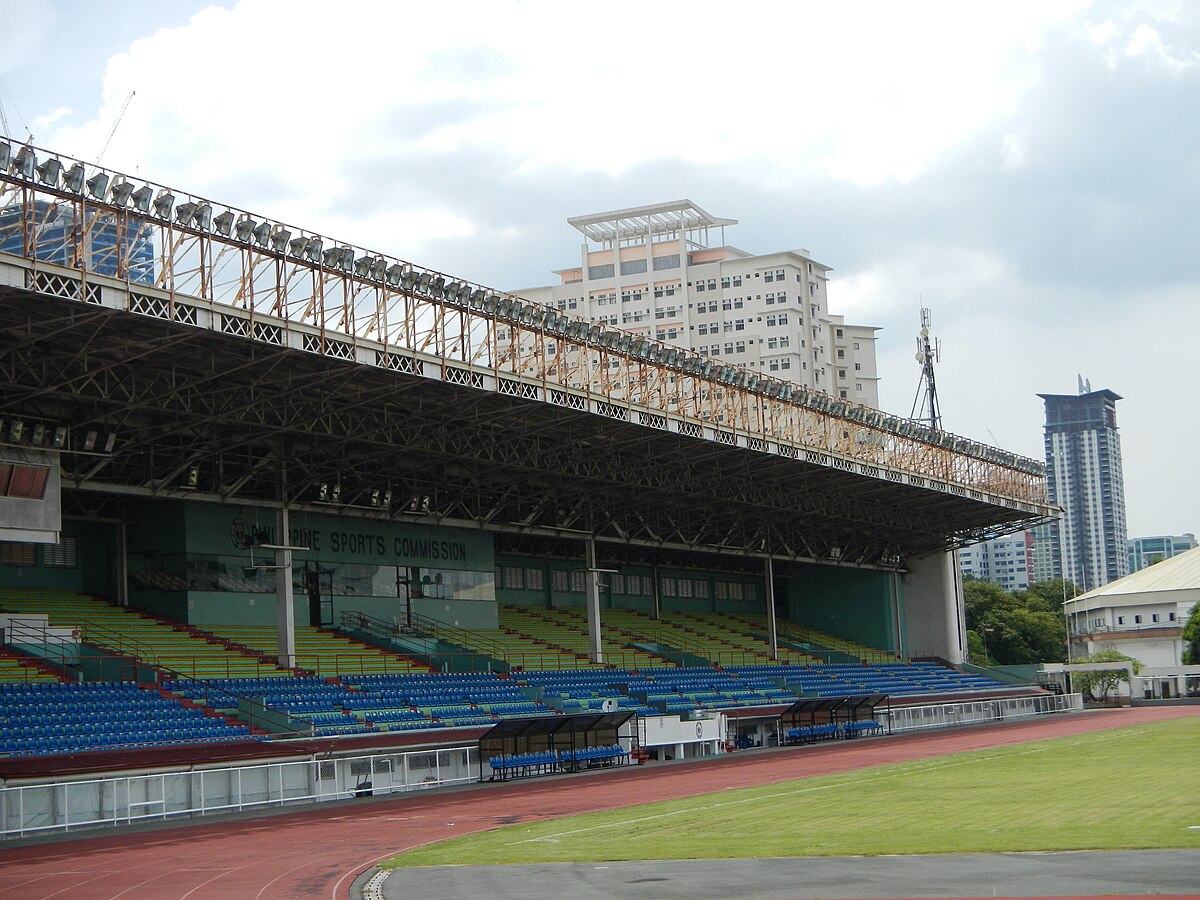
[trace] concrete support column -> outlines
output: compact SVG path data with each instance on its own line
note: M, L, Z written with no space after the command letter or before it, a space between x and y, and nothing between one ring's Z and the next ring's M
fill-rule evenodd
M280 667L295 668L294 615L292 573L292 550L290 544L289 510L284 506L279 509L277 515L277 534L279 543L275 548L276 596L278 655Z
M773 561L769 556L765 561L764 566L768 633L771 659L775 661L779 660L776 617L774 595Z
M601 630L599 596L599 583L600 573L597 567L595 541L590 535L585 540L585 592L587 611L589 643L589 658L596 663L604 663L601 641Z
M909 560L909 571L904 583L904 612L908 654L931 655L943 658L956 666L964 661L964 619L961 583L957 576L955 552L949 551Z
M128 573L128 545L127 526L123 520L117 527L118 544L116 561L117 599L119 605L126 608L129 604Z

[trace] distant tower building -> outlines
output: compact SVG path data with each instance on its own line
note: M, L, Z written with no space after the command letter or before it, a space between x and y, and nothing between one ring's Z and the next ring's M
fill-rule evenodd
M1146 567L1183 553L1198 546L1197 540L1194 534L1186 533L1182 535L1164 535L1130 538L1128 542L1129 572L1133 573Z
M1121 452L1114 407L1120 396L1109 390L1092 391L1081 377L1078 395L1038 394L1045 402L1045 451L1047 464L1049 501L1064 508L1063 520L1050 524L1054 578L1064 577L1083 591L1093 590L1128 574L1127 533Z

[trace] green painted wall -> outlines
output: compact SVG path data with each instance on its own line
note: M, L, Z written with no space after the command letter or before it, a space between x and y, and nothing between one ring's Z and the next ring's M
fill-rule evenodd
M0 586L12 588L51 589L93 594L115 600L117 593L116 579L117 527L112 524L65 519L62 526L62 537L76 540L77 565L68 567L46 566L46 545L36 545L36 566L0 566Z
M889 573L846 568L811 566L786 579L788 617L794 622L881 649L896 650L896 637L891 592L893 579Z
M292 513L286 544L308 548L293 552L294 617L297 624L309 624L310 614L304 572L319 568L323 574L322 595L331 602L333 624L338 624L342 611L354 611L389 620L404 613L407 585L397 583L397 577L429 580L412 588L414 612L447 621L458 621L462 627L496 627L494 591L489 581L495 566L490 533L322 514ZM276 533L275 510L170 501L149 506L129 524L131 571L148 570L151 579L132 579L132 603L162 615L201 626L276 623L275 570L260 567L274 565L274 552L248 546L256 535L261 543L284 543ZM149 588L146 583L164 576L180 586L177 590ZM484 573L487 583L450 584L457 579L477 578L471 573ZM436 582L430 573L446 573L446 583Z

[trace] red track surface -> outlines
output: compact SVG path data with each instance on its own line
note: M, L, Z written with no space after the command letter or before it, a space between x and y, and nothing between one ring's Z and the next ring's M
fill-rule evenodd
M0 850L0 894L6 898L86 897L92 900L111 898L347 898L353 877L377 861L405 849L449 837L524 822L860 768L1200 714L1200 706L1101 711L1052 717L1028 722L819 745L801 750L719 757L690 764L609 770L603 773L449 791L392 795L253 819L87 837Z

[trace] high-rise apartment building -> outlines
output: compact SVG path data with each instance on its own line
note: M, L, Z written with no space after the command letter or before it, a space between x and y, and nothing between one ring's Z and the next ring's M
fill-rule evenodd
M1081 590L1090 591L1128 574L1127 536L1121 450L1114 405L1122 397L1109 390L1085 391L1082 384L1079 395L1038 394L1045 402L1045 442L1049 500L1063 508L1064 518L1050 525L1054 562L1054 578L1065 577Z
M1128 539L1128 566L1131 574L1146 567L1183 553L1198 546L1195 534L1187 533L1182 535L1161 535L1132 538Z
M962 548L958 551L960 564L963 575L994 583L1009 591L1026 590L1033 580L1034 541L1031 531L1021 531L1016 533L995 538Z
M83 218L79 220L77 207L72 204L37 200L28 206L32 216L25 218L25 208L19 203L0 208L0 252L19 255L25 252L39 260L69 267L86 264L91 272L113 276L127 276L132 283L154 284L155 249L152 240L153 229L149 223L131 216L127 222L120 223L112 216L89 208Z
M755 255L724 244L724 228L738 224L735 220L717 218L685 200L570 218L568 222L584 236L579 263L555 272L561 283L513 291L522 297L600 323L723 360L853 402L878 408L878 375L875 356L876 327L849 324L830 312L827 295L828 267L812 259L805 249Z

